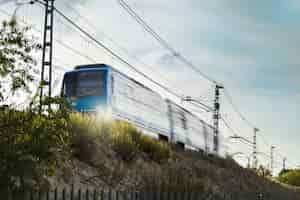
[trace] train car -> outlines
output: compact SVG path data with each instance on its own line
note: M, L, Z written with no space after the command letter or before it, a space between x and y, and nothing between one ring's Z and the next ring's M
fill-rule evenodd
M113 118L125 120L135 125L145 133L154 137L174 142L186 148L213 153L213 127L209 125L187 110L168 99L164 99L161 95L137 81L120 72L109 65L103 64L95 64L91 65L86 65L78 66L73 70L65 73L63 83L62 91L63 95L67 97L71 103L73 110L81 112L99 112L110 113Z

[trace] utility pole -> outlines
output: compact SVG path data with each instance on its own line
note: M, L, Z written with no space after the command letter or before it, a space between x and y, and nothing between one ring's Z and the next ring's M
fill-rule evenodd
M253 143L253 168L256 169L257 169L257 133L259 130L258 128L254 128Z
M52 72L52 66L53 44L53 32L54 10L54 1L56 0L44 0L45 11L44 32L43 39L42 66L41 73L40 94L40 111L42 111L42 103L43 99L46 95L51 98ZM48 105L49 107L50 109L50 105Z
M224 89L224 87L219 85L216 85L215 90L214 108L213 118L214 130L214 151L217 155L219 151L219 128L220 110L220 89Z
M286 160L287 160L285 156L283 159L283 170L286 170Z
M275 146L271 146L271 150L270 154L271 152L270 158L271 156L271 161L270 165L271 169L271 175L273 175L274 165L274 152Z
M247 165L248 170L250 167L250 158L251 157L247 156L247 162L248 160Z

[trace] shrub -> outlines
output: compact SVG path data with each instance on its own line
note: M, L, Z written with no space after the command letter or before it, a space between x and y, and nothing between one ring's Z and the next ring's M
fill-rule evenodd
M280 174L280 176L278 178L279 181L287 184L296 186L300 186L300 170L288 170L285 172Z
M130 161L135 157L138 152L138 148L136 144L133 140L131 136L128 132L123 132L122 129L115 132L114 133L112 139L112 145L113 149L122 159L126 161Z
M103 145L111 145L112 149L125 161L130 161L134 159L139 152L143 152L149 156L153 161L160 162L167 159L171 156L171 149L169 144L160 141L149 136L143 135L143 133L129 123L125 121L117 120L104 120L98 116L82 115L84 114L75 113L70 115L70 131L74 133L75 135L74 139L75 151L77 155L82 158L87 158L90 156L91 150L89 147L94 146L91 144L97 142Z
M139 144L141 151L142 151L149 155L151 159L157 162L162 162L162 161L167 159L170 158L171 154L171 150L170 145L164 142L158 141L158 140L145 135L142 135L140 138Z
M118 128L117 129L117 130L121 130L120 140L121 138L121 141L125 134L128 141L129 139L130 143L131 144L136 146L139 150L140 151L146 153L150 158L151 159L157 162L160 162L169 158L171 154L171 149L169 144L158 140L149 136L145 135L140 131L132 125L130 123L122 121L117 121L116 123Z
M59 112L52 112L47 116L34 113L30 111L18 111L10 109L5 110L0 112L0 190L4 187L8 187L12 189L22 186L23 187L27 186L25 177L29 174L34 174L31 178L37 181L35 186L39 186L42 177L54 175L55 171L68 157L71 151L70 145L73 135L68 130L68 118L62 117Z

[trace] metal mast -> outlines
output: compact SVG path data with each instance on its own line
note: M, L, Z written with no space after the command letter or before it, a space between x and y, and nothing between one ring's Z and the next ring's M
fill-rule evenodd
M270 164L271 170L271 175L273 175L274 165L274 152L275 146L271 146L271 156L270 154L271 158L271 162Z
M42 109L42 102L44 97L46 96L51 97L52 73L52 65L53 43L53 29L54 7L54 0L44 0L45 12L44 31L43 40L43 44L42 65L41 73L40 94L40 112Z
M257 167L257 133L259 130L258 128L254 128L253 143L253 168L256 169Z
M225 87L218 85L216 85L215 90L214 108L213 120L214 128L214 152L218 154L219 150L219 128L220 110L220 89L222 89Z

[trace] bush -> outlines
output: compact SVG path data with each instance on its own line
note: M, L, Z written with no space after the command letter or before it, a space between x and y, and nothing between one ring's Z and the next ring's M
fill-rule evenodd
M122 121L116 121L116 129L115 131L119 133L117 140L121 140L119 142L124 141L122 142L127 144L128 145L127 150L132 151L132 153L136 152L138 150L147 154L150 158L151 159L157 162L160 162L169 158L171 154L171 149L169 144L158 140L149 136L145 135L129 123ZM132 145L135 147L130 147Z
M286 170L286 171L280 174L278 178L279 181L290 185L296 186L300 186L300 170Z
M157 162L162 162L163 160L167 160L171 155L171 149L169 144L164 142L158 141L158 140L145 135L142 135L140 138L139 144L141 151L142 151L149 155L151 159Z
M144 135L139 130L129 123L124 121L118 120L103 120L103 118L95 116L84 115L76 113L70 115L70 127L71 131L76 135L74 141L75 147L75 151L81 154L85 154L80 157L84 158L88 158L90 156L86 154L91 151L88 149L92 142L97 142L102 144L100 145L111 145L112 149L125 161L132 161L140 151L146 154L153 160L157 162L160 162L167 159L171 156L171 149L168 143L160 142L160 141L149 136Z
M52 112L47 116L28 111L18 111L10 109L0 111L0 189L7 187L12 189L22 187L38 187L42 177L54 175L55 171L68 157L71 151L70 144L73 136L68 130L68 119L59 112ZM34 175L30 177L36 181L36 185L28 185L26 182L26 177L29 173Z
M133 140L129 132L127 132L126 128L124 129L123 130L122 126L118 126L119 128L120 129L115 128L114 131L115 131L112 136L112 145L113 149L122 159L126 161L130 161L135 157L139 150L137 145Z

